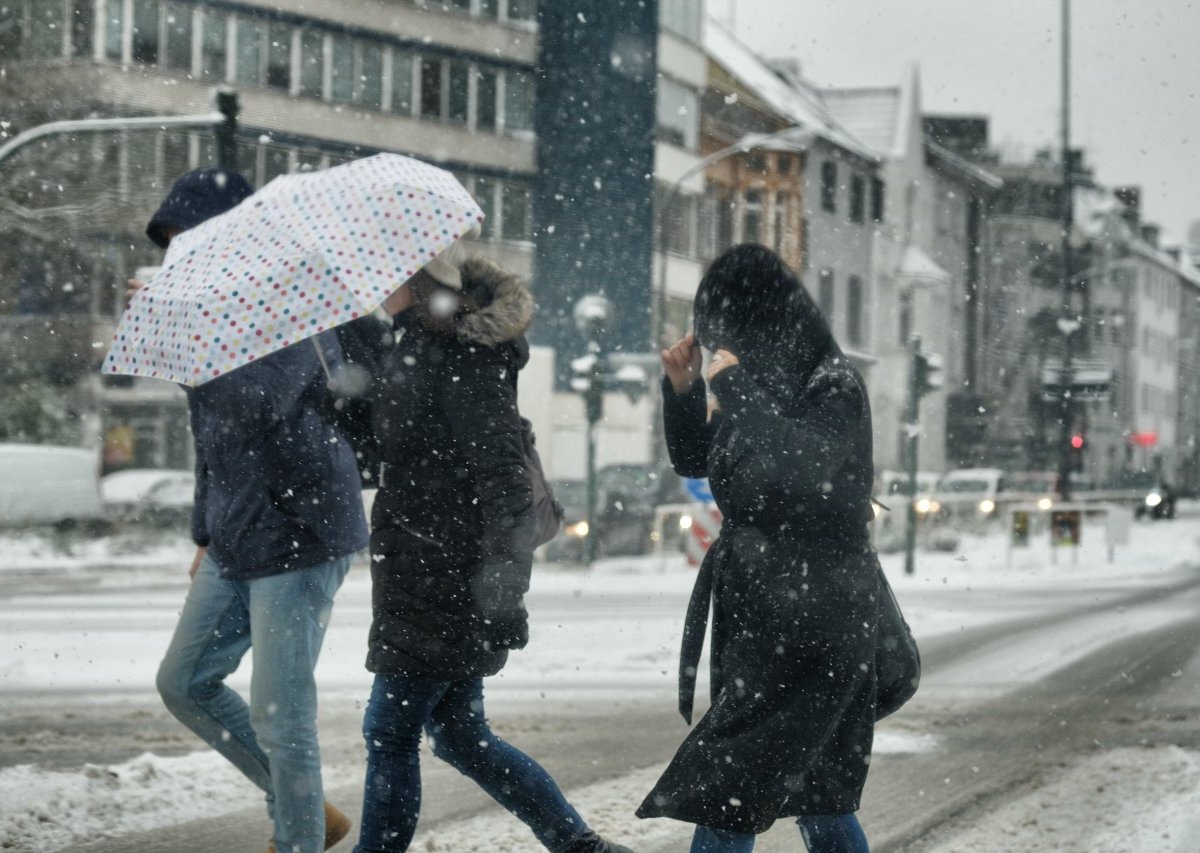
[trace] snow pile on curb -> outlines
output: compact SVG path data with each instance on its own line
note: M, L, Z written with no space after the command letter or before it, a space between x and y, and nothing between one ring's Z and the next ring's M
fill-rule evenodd
M0 849L44 853L123 834L177 824L197 817L198 812L213 814L235 811L259 794L230 764L214 752L206 751L178 758L164 758L148 753L121 764L106 766L88 764L81 770L49 771L27 764L0 770L0 791L7 806L0 818Z
M1200 755L1174 746L1149 749L1124 748L1098 754L1079 762L1034 791L1002 805L957 835L941 830L932 844L914 846L913 853L961 853L965 851L1019 850L1025 853L1128 853L1133 850L1160 853L1194 853L1200 833Z

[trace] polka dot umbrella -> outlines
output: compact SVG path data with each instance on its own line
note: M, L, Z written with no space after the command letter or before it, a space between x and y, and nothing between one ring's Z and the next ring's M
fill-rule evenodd
M281 176L231 210L173 238L159 273L135 294L122 317L102 372L156 378L195 386L278 350L368 313L434 257L481 222L484 213L450 172L402 155L381 154L318 172Z

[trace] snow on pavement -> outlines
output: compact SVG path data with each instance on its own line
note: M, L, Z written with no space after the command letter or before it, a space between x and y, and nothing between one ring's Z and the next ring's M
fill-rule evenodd
M0 539L0 574L98 573L98 582L88 593L57 594L41 582L32 593L11 595L0 617L0 699L8 704L48 693L61 702L153 700L153 674L186 590L187 543L159 541L140 552L130 543L96 541L65 554L53 546L7 537ZM538 566L531 591L532 641L488 687L492 697L594 690L605 696L640 689L672 693L680 623L694 573L677 557L603 561L590 572ZM1180 578L1181 566L1200 562L1200 519L1186 518L1170 524L1135 524L1130 542L1108 563L1100 532L1089 527L1078 560L1061 553L1053 565L1045 542L1008 554L1001 534L967 538L955 554L920 553L916 575L904 576L900 555L884 555L884 565L918 638L926 639L992 623L1046 613ZM116 835L241 809L256 792L211 752L172 758L145 755L119 765L59 772L28 765L0 769L0 849L51 851L105 834ZM1138 619L1102 614L1073 620L1053 656L1013 643L983 650L977 672L948 667L939 680L962 687L1014 689L1089 653L1114 635L1150 630L1182 615L1167 605L1137 608ZM1198 813L1189 791L1200 791L1200 761L1182 750L1132 750L1096 756L1064 776L1063 785L1106 778L1114 798L1146 799L1163 828L1195 840L1200 831L1166 817ZM341 700L365 697L370 677L361 666L371 609L369 576L360 563L340 593L318 673L323 692ZM648 790L658 770L652 768L568 792L572 801L620 840L633 830L640 845L663 834L661 849L680 847L681 827L666 821L638 822L630 817L641 792ZM505 814L492 812L427 831L422 840L428 850L533 850L522 827ZM877 753L937 750L938 742L929 734L883 726L876 744ZM1102 826L1107 815L1125 814L1114 805L1078 803L1068 825ZM1022 835L1011 845L951 845L934 851L1074 848L1026 846ZM1086 850L1183 850L1168 846L1104 847L1102 838ZM355 785L361 768L351 764L327 768ZM1027 820L1042 814L1040 793L1018 812ZM248 685L248 665L232 679L239 688ZM1121 760L1146 771L1113 772ZM495 843L513 833L511 845Z
M1200 755L1174 746L1147 748L1121 748L1092 755L1078 761L1034 791L1004 804L947 840L934 840L911 847L912 853L966 853L992 851L1019 851L1030 853L1194 853L1200 846Z

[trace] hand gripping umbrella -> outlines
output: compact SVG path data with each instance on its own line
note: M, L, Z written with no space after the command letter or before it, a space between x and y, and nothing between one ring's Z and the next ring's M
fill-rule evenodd
M149 377L195 386L290 345L371 312L433 257L480 224L484 215L477 204L451 173L414 159L394 154L381 154L319 172L280 176L235 208L173 238L160 272L135 294L122 317L102 372Z

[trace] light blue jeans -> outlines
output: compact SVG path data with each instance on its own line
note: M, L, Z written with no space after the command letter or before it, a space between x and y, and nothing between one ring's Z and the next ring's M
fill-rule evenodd
M796 819L808 853L869 853L867 840L859 822L853 812L839 815L803 816ZM756 835L697 826L689 853L751 853L755 845Z
M350 566L349 555L314 567L242 582L221 579L216 563L206 555L193 579L175 633L157 675L157 689L170 712L265 792L277 849L298 853L318 853L324 849L324 809L316 719L317 697L314 671L336 594ZM224 683L236 669L248 650L252 652L251 703Z

